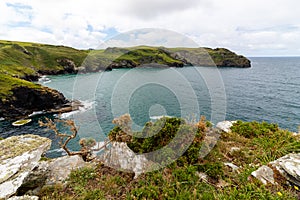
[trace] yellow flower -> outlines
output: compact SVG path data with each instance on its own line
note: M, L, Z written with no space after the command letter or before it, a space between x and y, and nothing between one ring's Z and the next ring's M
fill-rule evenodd
M294 185L294 189L296 190L300 190L299 189L298 187Z
M284 195L280 192L278 192L276 193L280 196Z

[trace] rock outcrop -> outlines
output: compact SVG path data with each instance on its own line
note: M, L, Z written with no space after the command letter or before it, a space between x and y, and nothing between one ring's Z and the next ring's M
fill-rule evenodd
M150 161L143 155L139 155L135 153L128 147L126 143L120 142L113 142L109 148L102 154L98 157L103 163L104 165L117 169L124 171L134 172L136 177L150 169L150 168L154 163Z
M252 171L252 176L256 177L259 180L264 184L270 183L271 184L276 184L278 176L279 173L286 181L287 181L291 183L300 187L300 154L296 154L292 153L278 159L274 161L269 163L268 166L263 166L259 168L259 169L253 172ZM282 178L281 180L278 181L282 181Z
M36 88L32 88L24 86L20 86L22 87L17 87L12 89L12 97L4 100L0 100L0 117L9 118L15 118L28 115L35 111L45 111L53 109L58 109L63 107L69 102L63 95L63 94L55 90L45 87Z
M51 141L50 139L34 135L23 135L21 136L14 136L0 141L1 150L0 155L0 199L6 199L15 195L19 196L26 195L37 195L44 186L52 185L60 183L63 184L68 177L72 170L78 169L82 167L88 166L92 167L92 164L84 162L80 156L67 156L49 160L47 161L40 161L41 157L51 146ZM15 197L12 199L25 199L28 197L24 196L25 197ZM32 197L33 200L36 197Z
M40 137L35 135L23 135L21 136L14 136L0 141L1 150L0 155L0 198L8 198L16 193L18 189L24 182L24 181L34 168L38 166L38 162L43 154L50 148L51 144L51 140L47 138Z
M217 129L218 127L218 129L227 133L231 131L230 129L236 121L221 121L223 122L218 122L216 126Z

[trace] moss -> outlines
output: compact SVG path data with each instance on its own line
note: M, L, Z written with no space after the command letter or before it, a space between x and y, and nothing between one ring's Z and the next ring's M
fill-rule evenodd
M38 136L36 135L32 135L28 134L30 135L18 136L13 136L8 138L4 140L1 140L0 143L1 148L0 155L1 160L4 160L21 155L26 152L31 151L35 149L46 142L50 142L52 140ZM23 140L27 141L25 142L21 141Z

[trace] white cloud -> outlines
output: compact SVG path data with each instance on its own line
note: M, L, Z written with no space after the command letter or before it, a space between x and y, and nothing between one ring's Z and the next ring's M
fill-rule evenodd
M140 28L155 28L168 29L189 36L202 46L215 47L226 47L245 55L277 55L281 54L294 55L299 55L300 12L296 9L300 6L299 0L267 0L263 1L257 0L247 0L243 1L233 0L180 0L176 1L166 0L162 1L130 0L119 1L115 0L105 1L79 0L66 0L62 1L56 0L49 1L31 0L5 0L0 2L0 39L9 40L23 40L68 45L79 48L96 48L102 40L108 37L110 33L105 31L110 28L122 32ZM148 39L152 37L156 42L159 35L147 35ZM13 5L21 5L17 10ZM168 36L170 42L173 38Z

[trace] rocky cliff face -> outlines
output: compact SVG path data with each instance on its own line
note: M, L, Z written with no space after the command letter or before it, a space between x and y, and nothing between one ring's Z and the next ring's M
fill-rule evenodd
M46 87L36 88L31 88L24 86L20 86L22 87L12 88L13 96L9 99L2 99L0 102L0 117L9 118L15 118L21 116L25 116L32 113L34 111L40 111L44 110L46 111L52 109L57 109L63 106L69 102L61 93L55 90Z

